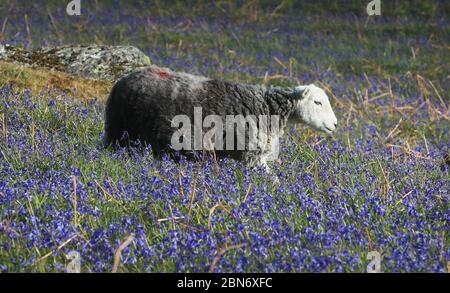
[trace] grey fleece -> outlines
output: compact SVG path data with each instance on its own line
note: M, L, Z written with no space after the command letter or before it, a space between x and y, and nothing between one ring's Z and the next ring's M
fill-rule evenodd
M203 117L207 115L217 115L225 119L225 115L268 115L278 115L280 119L280 132L274 135L280 137L289 119L295 119L295 101L300 97L292 88L268 87L260 85L251 85L224 81L178 72L174 72L169 69L151 66L145 69L129 74L118 81L114 86L106 104L105 123L105 135L104 142L105 146L113 145L128 146L130 141L138 140L144 144L150 144L155 155L171 152L171 138L176 129L170 126L174 116L183 114L189 116L193 122L194 107L202 107ZM263 151L247 151L215 151L219 157L227 156L253 164L260 162Z

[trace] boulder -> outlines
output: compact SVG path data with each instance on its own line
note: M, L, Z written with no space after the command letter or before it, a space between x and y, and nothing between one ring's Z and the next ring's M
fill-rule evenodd
M34 67L42 67L53 70L65 72L71 75L78 76L85 78L101 80L110 80L114 81L135 70L147 66L151 64L149 57L137 48L132 46L77 46L46 47L31 50L27 50L21 47L6 45L0 47L0 59L22 65Z

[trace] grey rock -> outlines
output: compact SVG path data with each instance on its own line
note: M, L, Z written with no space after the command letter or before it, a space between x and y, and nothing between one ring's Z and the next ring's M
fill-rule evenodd
M129 46L89 46L85 47L79 46L70 46L68 47L61 47L54 49L46 49L45 52L52 53L59 57L61 61L67 68L67 72L70 74L96 79L100 79L115 80L139 68L150 65L150 59L145 54L135 47Z
M48 47L29 50L19 47L8 45L4 47L4 54L0 53L0 59L2 59L27 66L38 67L42 67L54 70L66 72L71 75L92 79L107 80L116 80L140 68L145 67L151 64L149 57L135 47L131 46L72 46Z

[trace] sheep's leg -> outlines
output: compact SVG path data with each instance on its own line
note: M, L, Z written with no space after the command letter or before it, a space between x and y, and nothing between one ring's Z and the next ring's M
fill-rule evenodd
M265 166L267 172L271 177L275 183L275 184L279 185L280 181L278 177L273 170L268 167L267 162L276 161L278 157L279 151L279 136L280 132L270 137L269 144L268 143L268 148L264 149L263 153L261 154L260 159L261 164Z

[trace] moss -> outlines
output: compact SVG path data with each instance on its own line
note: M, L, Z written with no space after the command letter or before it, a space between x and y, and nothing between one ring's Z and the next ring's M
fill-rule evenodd
M15 47L9 46L5 48L8 52L8 60L36 67L42 67L56 70L61 71L65 71L67 67L55 53L55 50L51 50L44 53L41 49L29 51L21 47Z

